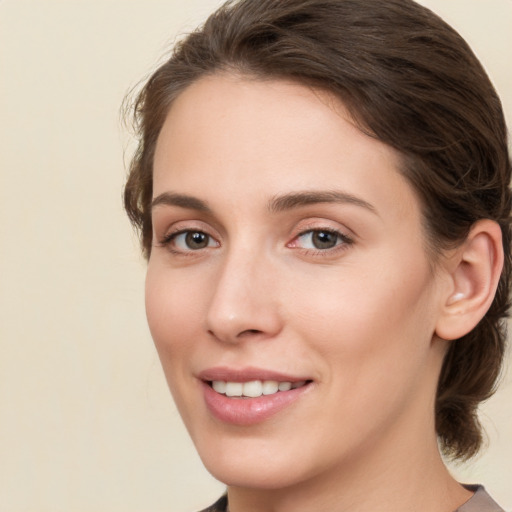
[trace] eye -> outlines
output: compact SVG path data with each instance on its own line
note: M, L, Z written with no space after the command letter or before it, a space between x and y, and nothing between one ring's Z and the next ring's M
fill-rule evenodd
M210 247L217 247L218 243L209 235L201 231L188 230L170 234L163 242L164 245L168 245L173 249L180 252L196 251Z
M292 247L297 247L305 249L322 250L326 250L333 249L343 244L348 244L353 243L351 239L339 232L333 230L321 229L316 230L310 230L303 233L296 237L296 239L292 243Z

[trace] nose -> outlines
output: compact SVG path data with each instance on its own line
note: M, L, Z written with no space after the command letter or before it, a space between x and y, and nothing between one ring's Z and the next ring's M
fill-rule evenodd
M206 319L207 329L209 333L222 342L231 343L237 343L245 339L268 339L278 334L282 328L282 323L276 278L276 273L272 269L272 265L261 255L251 255L246 251L241 251L237 254L231 254L224 260L217 276L217 284L210 302Z

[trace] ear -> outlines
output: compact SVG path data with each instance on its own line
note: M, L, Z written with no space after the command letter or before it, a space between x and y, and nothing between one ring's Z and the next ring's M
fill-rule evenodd
M481 220L474 224L463 244L452 253L445 262L450 282L446 296L443 300L442 309L436 325L436 334L441 338L447 340L458 339L471 331L485 315L493 301L501 273L504 259L501 228L495 221L487 220Z

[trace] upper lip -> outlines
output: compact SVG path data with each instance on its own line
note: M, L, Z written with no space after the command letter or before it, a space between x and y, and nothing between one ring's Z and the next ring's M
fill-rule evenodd
M198 378L205 381L246 382L256 380L268 381L269 380L283 382L298 382L312 379L304 376L291 375L268 369L253 367L234 368L224 367L213 367L202 371L198 374Z

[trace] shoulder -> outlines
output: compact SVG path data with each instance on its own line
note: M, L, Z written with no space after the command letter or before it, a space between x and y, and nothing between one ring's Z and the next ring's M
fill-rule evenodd
M471 499L454 512L505 512L491 497L486 491L483 486L477 485L466 485L465 487L475 493Z

